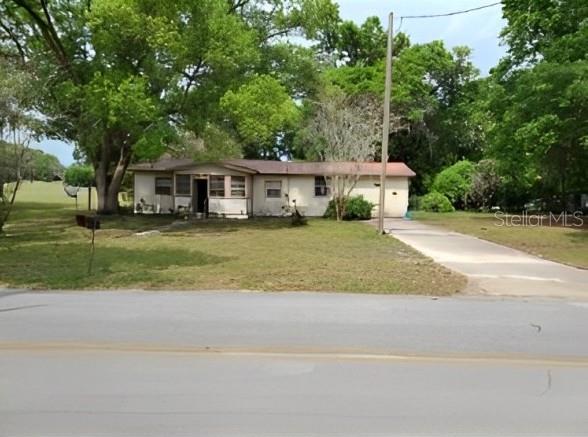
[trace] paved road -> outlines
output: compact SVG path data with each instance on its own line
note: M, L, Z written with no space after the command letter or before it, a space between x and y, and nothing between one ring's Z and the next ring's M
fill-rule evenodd
M533 302L487 298L425 298L343 294L279 293L88 292L84 293L0 293L0 436L63 435L195 435L212 436L253 435L474 435L587 435L588 427L588 303L579 301L545 300Z
M385 228L393 236L450 269L466 275L470 281L470 290L488 295L517 296L569 297L579 299L588 299L588 270L579 269L542 259L517 250L470 236L414 221L399 219L386 219Z

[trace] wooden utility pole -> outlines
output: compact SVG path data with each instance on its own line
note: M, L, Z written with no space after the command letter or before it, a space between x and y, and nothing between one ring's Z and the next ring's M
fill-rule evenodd
M389 133L390 123L390 105L392 81L392 63L393 41L393 13L389 13L389 20L387 48L385 89L384 104L383 129L381 159L382 165L380 181L379 212L379 217L378 230L379 234L384 234L385 194L387 170Z

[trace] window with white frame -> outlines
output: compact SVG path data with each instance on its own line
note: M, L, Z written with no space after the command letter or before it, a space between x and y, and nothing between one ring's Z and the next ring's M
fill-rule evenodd
M245 197L245 176L231 176L231 197Z
M158 195L171 195L172 193L172 178L170 177L156 177L155 180L155 194Z
M189 175L183 175L179 174L175 176L175 195L191 195L191 186L190 188L191 176Z
M328 196L330 193L330 187L328 186L328 182L326 178L323 176L315 176L315 196L317 197L321 197Z
M280 181L265 181L265 188L266 198L281 198L282 192L281 187L282 189L282 182Z
M225 197L225 175L210 175L210 186L209 191L211 197Z

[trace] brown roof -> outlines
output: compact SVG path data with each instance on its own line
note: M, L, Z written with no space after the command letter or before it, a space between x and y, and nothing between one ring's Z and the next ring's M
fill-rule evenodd
M302 161L296 162L281 161L234 159L214 163L220 165L260 174L301 175L330 175L343 174L380 175L381 169L381 163L377 162L306 162ZM137 171L169 171L186 169L199 164L189 159L166 159L151 163L141 163L130 166L128 170ZM388 162L387 167L387 176L397 176L412 177L416 174L405 164L401 162Z
M257 160L246 160L242 159L224 161L226 163L251 169L261 174L282 174L305 175L327 175L357 173L364 175L379 175L381 171L381 163L375 162L306 162L302 161L296 162L279 161ZM404 176L411 177L416 174L402 162L391 162L387 164L387 174L391 176Z
M182 167L194 164L194 161L190 159L179 159L165 158L155 162L146 162L134 164L130 165L128 169L132 171L171 171L180 169Z

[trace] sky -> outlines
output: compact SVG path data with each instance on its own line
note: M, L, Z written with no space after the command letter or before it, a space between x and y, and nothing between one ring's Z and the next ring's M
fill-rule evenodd
M436 40L443 40L447 48L464 45L468 46L473 50L472 61L484 76L490 70L505 53L505 48L499 45L499 33L506 23L502 18L502 11L500 5L493 7L463 14L444 17L421 19L403 19L400 31L408 34L412 43L424 43ZM363 22L368 16L378 16L386 29L390 12L394 12L394 31L398 32L400 24L400 17L412 15L430 15L441 14L470 9L498 2L496 0L343 0L338 0L341 17L346 20L352 20L359 24Z
M339 4L341 17L345 20L353 20L360 25L368 16L378 16L385 27L387 26L389 12L393 12L395 17L394 23L395 31L401 30L409 35L412 43L423 43L441 39L448 48L463 45L469 46L473 50L472 61L484 76L504 54L506 49L499 44L499 32L505 24L503 19L500 5L470 13L446 17L422 19L404 19L400 28L400 16L441 14L468 9L496 2L496 0L343 0L334 0ZM73 163L73 147L63 142L54 140L45 140L31 146L57 156L62 163L67 166Z

